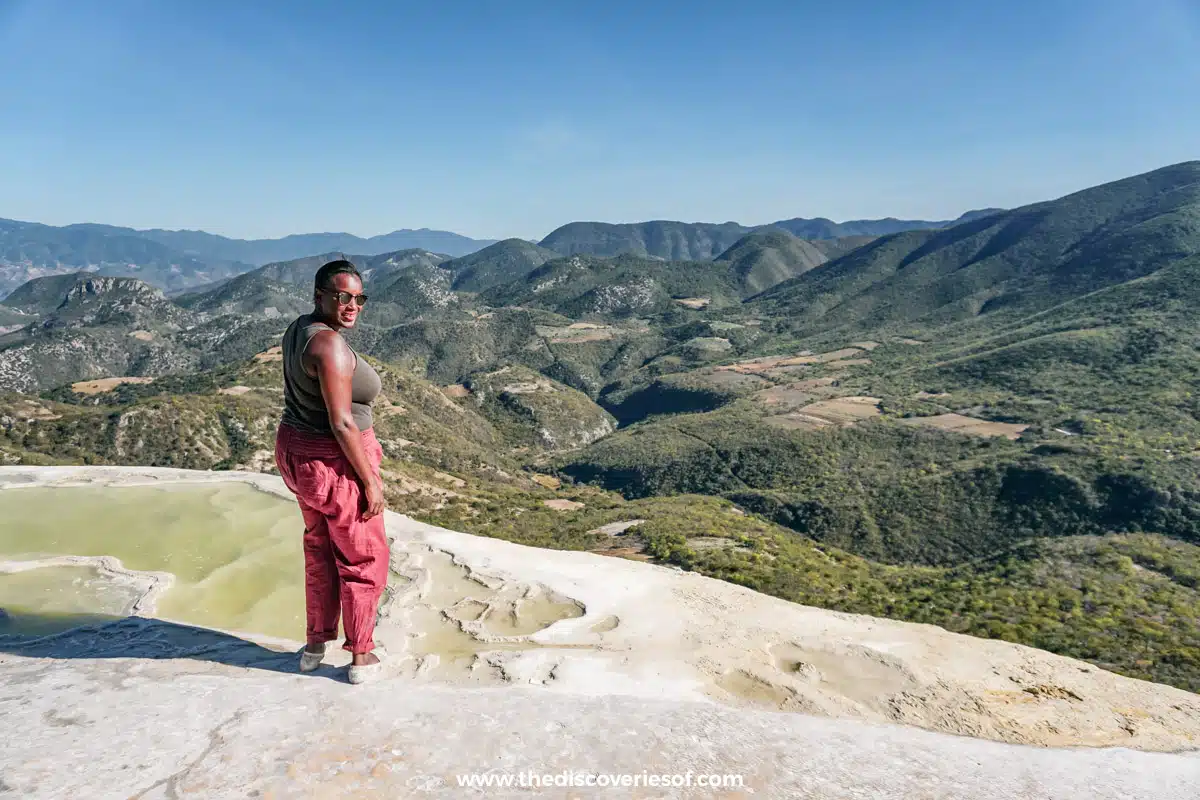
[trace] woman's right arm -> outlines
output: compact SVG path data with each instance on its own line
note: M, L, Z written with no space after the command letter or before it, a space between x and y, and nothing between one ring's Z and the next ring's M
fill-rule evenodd
M362 442L361 432L353 418L351 409L352 381L355 365L355 355L338 334L324 331L316 334L309 344L308 353L312 358L324 401L328 412L332 432L358 477L368 504L363 516L366 520L383 512L385 505L382 482L372 468Z

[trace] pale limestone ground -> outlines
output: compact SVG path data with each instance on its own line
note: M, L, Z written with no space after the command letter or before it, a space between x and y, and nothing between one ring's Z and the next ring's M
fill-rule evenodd
M10 736L0 756L0 777L14 797L162 800L166 798L517 798L538 797L921 798L925 800L1192 800L1200 790L1200 757L1123 750L1055 750L1016 746L863 722L734 709L687 701L620 696L564 697L530 688L472 689L394 681L355 688L322 672L309 677L270 671L291 666L277 658L250 669L218 665L202 660L158 661L116 659L15 662L0 666L0 704ZM674 789L466 789L458 786L456 775L468 773L684 773L742 775L742 790Z
M481 770L743 773L746 796L981 798L1200 797L1200 698L1188 692L1113 675L1081 662L1020 646L947 633L941 629L803 607L693 574L586 553L547 551L430 527L388 512L396 585L382 609L378 635L395 657L392 677L377 685L353 687L345 682L342 651L312 677L295 674L295 655L277 652L281 644L139 617L21 645L0 643L0 713L17 737L0 752L0 786L30 797L348 797L465 796L453 774ZM0 469L0 485L241 480L288 497L276 476L140 468L10 468ZM558 789L543 796L690 796L676 789ZM507 633L487 626L492 609L513 611ZM508 794L493 789L488 796L531 796L528 788ZM581 610L555 617L565 600Z

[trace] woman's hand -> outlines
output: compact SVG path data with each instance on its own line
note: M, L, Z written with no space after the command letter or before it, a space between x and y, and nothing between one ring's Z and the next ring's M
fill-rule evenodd
M363 519L369 519L383 513L386 506L386 501L384 497L382 481L377 478L373 477L366 482L365 491L365 496L367 503L367 507L363 514Z

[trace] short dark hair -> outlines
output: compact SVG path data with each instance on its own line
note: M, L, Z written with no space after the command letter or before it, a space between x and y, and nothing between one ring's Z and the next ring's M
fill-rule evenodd
M314 290L329 288L331 279L338 274L350 274L362 280L361 275L353 263L344 259L339 259L327 263L320 267L316 273L314 281Z

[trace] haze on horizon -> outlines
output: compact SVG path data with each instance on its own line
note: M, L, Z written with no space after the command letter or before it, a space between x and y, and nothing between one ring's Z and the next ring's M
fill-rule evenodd
M479 3L467 16L432 8L412 10L355 3L319 8L281 2L162 4L149 0L73 3L57 0L0 0L0 104L7 122L0 134L0 216L59 225L77 222L203 230L239 238L277 237L300 232L345 231L368 237L400 228L442 228L478 238L539 238L569 220L628 222L658 219L759 224L789 217L949 219L973 207L1022 205L1200 156L1200 7L1188 0L1099 0L1086 6L1065 0L1019 0L991 8L934 0L909 3L863 2L836 11L817 3L755 2L724 11L676 3L611 3L586 9L545 2Z

